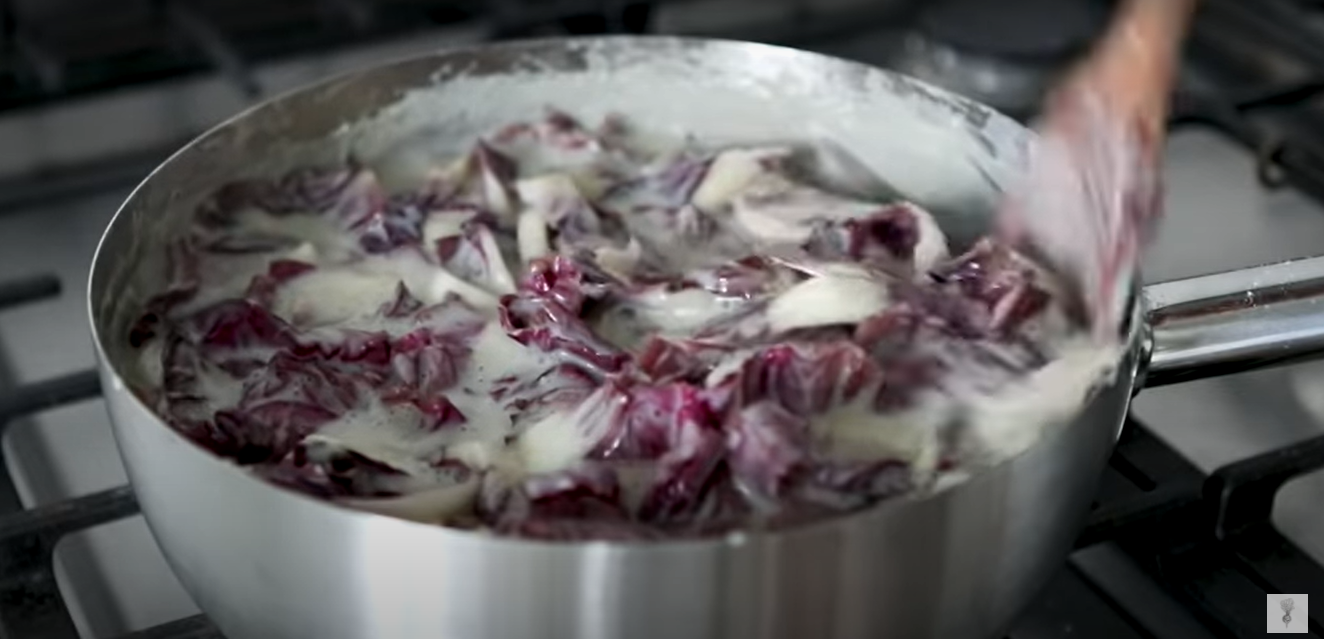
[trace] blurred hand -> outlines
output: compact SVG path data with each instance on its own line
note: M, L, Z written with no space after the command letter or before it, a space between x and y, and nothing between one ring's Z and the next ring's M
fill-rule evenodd
M1027 182L1009 197L998 223L1003 238L1032 251L1067 275L1084 305L1082 310L1100 338L1115 338L1127 312L1142 253L1161 213L1161 156L1169 99L1182 39L1196 0L1128 0L1092 55L1075 69L1049 99L1031 153Z

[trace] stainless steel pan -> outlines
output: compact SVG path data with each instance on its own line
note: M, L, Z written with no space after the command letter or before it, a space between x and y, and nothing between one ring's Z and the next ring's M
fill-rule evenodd
M720 539L637 545L617 543L553 544L494 538L345 509L272 487L199 448L170 429L132 393L133 356L120 339L142 301L162 286L162 242L181 226L197 198L234 174L351 152L371 163L429 134L431 149L465 143L498 122L531 114L548 102L586 117L614 111L721 141L817 136L840 144L905 194L937 211L954 237L980 232L1000 190L1020 169L1028 131L986 107L886 71L810 53L749 43L661 38L609 38L528 42L437 53L343 76L273 100L213 129L160 166L129 198L106 232L91 270L90 311L118 444L147 521L181 582L230 639L624 639L749 637L814 638L986 638L1002 630L1063 560L1082 521L1139 377L1156 384L1292 361L1324 352L1324 305L1315 297L1324 282L1324 260L1315 259L1148 288L1149 320L1132 323L1130 348L1115 380L1101 388L1073 422L1056 428L1027 452L962 485L923 500L896 500L859 514L776 534L739 534ZM341 126L367 118L370 124L346 130Z

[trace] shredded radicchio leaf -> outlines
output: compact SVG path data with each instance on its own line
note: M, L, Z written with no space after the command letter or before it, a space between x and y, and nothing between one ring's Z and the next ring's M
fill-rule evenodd
M854 202L792 181L785 147L716 153L691 147L660 155L632 148L631 128L615 116L596 129L555 110L542 119L505 126L411 192L387 193L370 167L355 165L298 170L280 178L235 181L215 191L198 209L193 230L169 246L166 283L128 330L127 342L141 352L149 387L139 389L178 432L279 486L329 500L398 500L446 488L468 496L417 514L420 519L548 540L642 540L788 525L846 512L919 489L961 461L932 397L972 385L956 377L961 370L980 370L978 387L996 389L1050 362L1053 339L1077 329L1048 273L989 239L954 259L930 215L913 204ZM931 441L937 452L895 447L891 438Z

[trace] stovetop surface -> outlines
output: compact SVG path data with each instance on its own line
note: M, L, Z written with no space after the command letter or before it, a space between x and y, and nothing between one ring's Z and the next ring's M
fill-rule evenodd
M1324 475L1324 399L1324 367L1300 366L1147 391L1133 404L1133 415L1102 480L1097 502L1074 555L1007 634L1013 639L1245 637L1264 632L1266 593L1324 593ZM0 211L0 350L8 367L0 367L0 426L9 430L3 458L15 485L0 481L0 636L18 639L88 637L199 639L219 636L173 581L142 523L109 435L86 333L81 291L90 250L128 184L98 187L88 199L53 204L59 186L32 191L27 200L48 205L17 212ZM1290 0L1206 0L1191 45L1168 155L1169 217L1148 262L1150 276L1159 280L1324 253L1324 153L1317 70L1324 70L1324 47L1311 22L1324 12ZM847 19L807 21L815 37L768 32L768 39L878 63L888 62L879 38ZM225 47L197 52L193 62L221 68L239 86L245 69L223 68ZM1309 633L1324 638L1318 609L1309 620ZM734 1L736 14L751 6L766 11L769 3ZM392 6L416 11L424 2L400 0ZM143 584L164 587L134 598Z

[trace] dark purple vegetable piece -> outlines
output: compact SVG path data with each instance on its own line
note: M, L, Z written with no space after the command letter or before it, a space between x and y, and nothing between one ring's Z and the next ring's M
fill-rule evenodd
M806 416L822 413L837 403L850 402L869 384L879 378L878 365L861 349L853 343L843 340L829 343L783 343L761 349L748 358L740 368L725 381L735 393L737 406L747 406L765 400L775 402L795 415Z
M554 145L572 149L579 148L592 144L595 140L576 119L565 112L553 109L548 109L545 117L541 124L543 138Z
M289 347L286 352L299 359L314 359L359 364L357 371L364 378L379 383L384 379L381 371L389 362L391 354L390 337L385 332L377 331L343 330L333 339L302 341Z
M193 431L194 439L217 454L230 458L242 465L262 464L275 462L289 454L302 439L336 417L330 411L314 406L292 402L274 402L252 410L223 410L216 413L212 422L205 428Z
M656 537L659 533L632 521L622 499L622 491L614 471L605 465L585 464L575 469L532 477L515 487L484 487L488 495L479 502L479 516L498 533L539 539L568 541L590 539L632 540Z
M264 307L270 307L274 299L277 289L281 284L315 269L315 265L295 260L281 259L270 262L266 273L255 276L251 282L245 296L249 299Z
M692 275L696 285L718 295L734 297L751 297L765 293L779 277L777 265L762 256L753 255L723 265L709 271Z
M831 459L813 450L808 420L786 410L774 402L765 401L742 409L727 432L728 462L737 483L752 493L785 505L781 516L791 520L823 514L823 510L839 512L858 508L912 489L911 471L906 463L895 460L841 460Z
M725 451L722 433L713 421L700 400L687 398L684 405L676 413L677 421L670 425L670 449L659 458L658 476L646 493L640 505L638 516L642 521L654 524L673 525L693 522L709 498L709 492L718 478Z
M639 384L624 378L607 380L608 386L599 389L595 399L612 408L600 417L611 421L604 425L585 424L585 429L595 431L605 427L604 434L587 456L590 460L623 461L657 460L657 473L647 487L635 517L639 521L655 525L677 525L692 521L707 504L707 493L717 478L724 452L723 438L718 421L707 405L701 389L687 384L672 384L660 387ZM584 477L585 470L553 475L554 480L543 478L554 486L575 486L571 507L582 508L586 489L593 488L588 505L599 510L604 502L610 506L608 519L626 518L614 476L601 465L589 461L590 476ZM546 484L526 485L525 491L536 507L541 491L534 489ZM545 509L531 513L532 518L549 515ZM555 516L567 516L566 508L557 508ZM557 503L561 504L566 494L556 491ZM519 516L506 506L504 516Z
M452 292L447 294L440 303L422 307L415 311L410 318L415 325L431 331L435 334L444 334L453 339L466 339L474 337L482 331L488 319L483 313L471 305L457 294Z
M140 347L157 335L159 329L168 314L179 305L190 300L196 295L200 280L200 266L197 254L197 243L191 236L168 243L166 250L166 271L168 275L168 281L163 292L150 298L144 306L143 312L131 326L128 338L131 346Z
M582 319L570 312L563 306L548 298L516 296L506 296L501 302L500 317L508 335L517 342L550 353L557 353L571 357L588 370L605 373L619 371L629 359L629 355L596 335Z
M616 474L604 465L586 465L576 470L538 476L526 480L521 487L521 493L528 501L528 515L534 517L563 518L579 518L590 517L596 514L611 517L625 516Z
M300 242L297 238L285 236L271 235L259 233L226 233L220 237L212 240L203 245L202 249L206 251L219 254L238 255L268 253L296 248Z
M325 498L352 497L374 497L381 498L398 496L400 492L384 487L382 478L401 477L402 473L397 469L353 451L347 450L317 455L310 453L306 445L298 445L280 463L257 467L256 471L259 476L278 485L314 496Z
M542 258L530 261L520 289L536 296L550 299L571 313L578 314L587 296L583 272L579 266L564 256L558 255L551 258Z
M314 497L328 500L346 496L344 488L332 480L324 466L315 464L297 464L286 462L285 463L261 465L252 468L255 475L275 485Z
M496 236L488 225L476 220L471 220L464 224L461 233L437 239L435 246L435 251L441 265L455 275L470 282L480 283L498 281L498 273L501 279L509 281L510 274L500 252L491 253L488 246L497 247Z
M271 358L260 374L248 380L244 385L242 398L239 405L240 410L253 411L272 403L300 404L326 411L332 417L340 415L354 407L358 400L358 394L353 373L328 361L312 359L300 359L282 352Z
M530 266L519 293L503 297L500 306L500 319L509 336L522 344L549 352L566 354L575 358L589 369L604 372L618 371L629 359L629 355L597 336L578 315L587 296L580 269L567 259L559 255L549 260L535 260Z
M543 407L576 405L592 394L599 384L597 377L587 372L581 367L571 364L560 364L531 379L508 379L497 380L492 391L492 397L512 411L518 412Z
M419 244L422 239L422 227L428 212L412 199L393 198L381 202L370 200L364 200L365 208L351 227L351 232L357 235L364 251L375 254L386 253L402 246Z
M818 226L804 249L816 257L888 264L893 263L907 263L911 260L920 235L919 221L909 205L895 204L883 207L876 212L862 217L824 223Z
M394 361L393 355L398 355L400 350L398 346L392 344L389 334L382 331L368 331L348 330L343 332L340 347L336 354L337 358L344 362L368 364L374 366L384 366Z
M391 345L390 366L391 376L382 391L382 397L388 401L411 401L426 413L434 413L441 418L449 414L442 405L435 412L428 409L454 385L467 362L471 352L465 341L455 336L432 333L424 328L410 333Z
M656 178L659 184L659 189L670 201L671 206L679 208L689 203L691 197L706 175L711 164L712 157L696 157L684 155L661 171Z
M583 201L558 210L552 225L556 232L554 242L557 249L564 253L577 252L576 249L587 249L620 244L609 239L609 235L619 235L620 224L614 219Z
M883 312L856 325L853 339L876 360L885 362L875 403L879 410L899 409L910 405L917 389L941 387L945 377L959 368L967 378L978 376L988 388L1044 365L1048 358L1033 342L1022 335L1001 331L993 326L987 306L981 300L941 292L932 286L903 291L898 302Z
M808 460L810 442L809 423L807 418L791 413L775 402L761 401L743 408L729 420L726 435L726 445L729 452L728 464L736 480L748 490L767 498L779 498L784 494L794 475Z
M682 237L707 239L717 232L718 226L715 220L693 205L685 205L676 211L674 218L675 229Z
M543 213L554 232L553 245L561 254L576 254L604 247L624 248L630 240L625 222L619 213L599 206L576 194L571 197L557 197L540 205L546 208Z
M601 148L601 143L597 136L586 129L573 117L559 110L548 109L543 119L533 122L518 122L502 128L492 138L497 144L507 144L523 140L532 140L558 149L570 151L593 151Z
M636 363L641 371L657 382L686 381L699 384L713 368L722 357L730 353L732 348L723 345L706 343L695 340L673 340L651 334L647 339L636 358Z
M716 417L709 408L699 387L683 383L652 385L636 383L617 378L606 382L618 398L612 401L624 404L619 418L611 424L589 454L589 458L615 460L652 460L690 443L681 439L696 436L688 432L692 424L701 430L715 430Z
M988 331L995 333L1006 333L1014 330L1043 311L1051 300L1049 293L1036 282L1036 273L1018 256L1006 247L988 240L983 240L965 254L934 269L931 275L945 291L954 292L981 303L986 307L988 315Z
M712 161L712 156L687 153L680 155L661 168L616 185L603 196L608 201L632 200L637 201L644 197L641 203L646 210L632 213L664 212L673 217L683 208L694 208L688 206L692 196L707 174ZM664 226L676 228L672 223Z
M252 179L235 181L222 186L197 209L197 218L202 225L215 228L227 227L233 224L237 215L247 208L255 208L277 216L304 213L325 215L344 224L347 228L363 218L370 212L379 208L384 197L372 173L356 166L330 168L317 168L296 170L277 180Z
M172 422L183 424L202 421L210 418L210 398L206 397L204 388L200 387L198 375L212 366L203 356L199 348L176 333L166 335L162 353L162 387L160 399L163 411Z
M411 293L403 282L399 282L396 287L394 299L382 305L378 312L382 316L388 318L399 318L413 315L423 308L423 303L415 297Z
M508 222L508 215L513 212L515 199L513 191L513 185L518 176L518 167L512 158L483 141L479 141L464 159L460 171L433 175L421 193L408 196L422 211L438 211L471 209L483 215L492 217L494 223Z
M512 185L518 176L518 168L514 160L481 141L476 144L472 157L472 161L484 180L486 186L494 186L499 189L501 193L495 195L509 201L513 200ZM487 205L490 209L495 203L490 200L494 194L488 193Z
M934 387L947 369L940 360L920 354L909 356L899 356L889 361L882 371L881 378L874 400L874 409L882 412L907 409L913 406L918 390Z
M467 420L466 416L444 395L434 395L420 398L414 403L423 415L422 428L428 432L434 432L449 427L463 425Z
M841 512L857 509L887 498L906 493L914 489L913 474L908 464L897 460L869 460L865 461L831 461L821 463L809 470L796 490L795 500L828 507L831 511Z
M288 324L257 303L247 300L229 300L217 303L198 312L188 319L190 334L198 336L200 345L212 347L231 349L258 347L274 347L279 348L293 346L295 342L294 330Z

